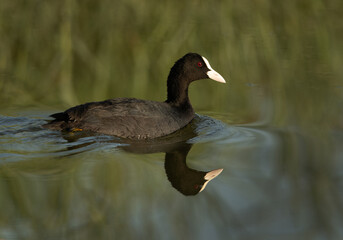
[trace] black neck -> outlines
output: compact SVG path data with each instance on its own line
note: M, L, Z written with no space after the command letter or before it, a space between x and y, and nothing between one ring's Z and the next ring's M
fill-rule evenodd
M188 90L189 82L183 80L183 70L181 64L180 65L178 61L172 68L168 77L167 86L167 98L166 102L172 105L179 106L191 106L188 96Z
M175 105L190 105L190 102L188 96L188 85L187 85L178 79L169 80L168 78L167 97L167 98L166 102ZM170 85L169 82L172 82Z

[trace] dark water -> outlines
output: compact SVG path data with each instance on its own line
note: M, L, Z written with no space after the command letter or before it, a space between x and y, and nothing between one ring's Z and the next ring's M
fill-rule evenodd
M339 239L343 237L342 219L343 177L342 151L343 133L338 131L330 133L334 145L318 145L314 138L308 138L300 129L269 127L262 123L248 124L229 124L230 116L212 113L201 114L185 129L166 138L146 143L128 143L114 137L101 135L83 137L80 133L68 134L45 130L41 126L51 111L11 111L0 116L0 238L5 239ZM197 187L187 185L192 174L223 168L223 172L209 183L203 191L193 196L186 196Z

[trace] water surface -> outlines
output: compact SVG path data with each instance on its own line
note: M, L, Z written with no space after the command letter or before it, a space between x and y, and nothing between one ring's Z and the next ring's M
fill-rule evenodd
M330 137L335 139L335 146L329 149L325 146L315 146L315 139L310 139L297 129L269 127L263 124L230 124L229 116L218 113L205 113L198 115L190 125L171 136L148 142L125 142L115 137L102 135L86 136L77 133L69 135L41 128L51 111L16 111L0 115L0 202L2 209L0 216L0 236L5 239L189 239L322 239L343 236L341 228L342 218L340 214L342 204L342 151L340 147L343 141L342 133L333 132ZM172 173L168 165L185 167L191 171L207 171L223 168L223 172L209 183L203 191L195 195L188 196L189 191L175 188L184 179L189 182L186 175ZM329 156L332 160L325 162L315 160ZM176 184L170 175L176 175ZM314 156L315 151L322 156ZM313 147L323 148L314 151Z

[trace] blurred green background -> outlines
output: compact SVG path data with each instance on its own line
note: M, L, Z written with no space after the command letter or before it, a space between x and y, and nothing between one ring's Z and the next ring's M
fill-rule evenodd
M66 0L60 1L17 0L13 1L3 0L0 4L0 104L2 108L14 106L50 106L67 107L81 103L118 97L133 97L163 101L166 97L166 78L173 63L187 52L197 52L209 59L211 66L228 80L228 85L219 85L209 81L198 82L192 85L190 90L191 100L196 110L209 110L242 114L246 121L258 118L256 98L251 98L251 87L260 87L269 95L275 105L273 117L281 121L304 111L302 104L308 103L308 117L330 111L327 106L337 104L337 96L342 100L343 56L343 21L342 17L343 1L336 0L273 1L269 0L249 1L157 1L150 2L133 0L123 1Z

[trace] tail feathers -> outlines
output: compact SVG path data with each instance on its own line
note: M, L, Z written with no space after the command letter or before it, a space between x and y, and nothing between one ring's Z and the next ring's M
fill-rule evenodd
M44 128L47 128L53 130L62 130L64 129L66 124L69 120L69 117L67 113L63 112L58 112L60 113L57 113L50 115L50 117L55 118L48 123L43 125Z
M67 113L63 112L58 112L60 113L56 113L49 116L55 118L53 121L65 121L65 122L69 120L69 115Z

